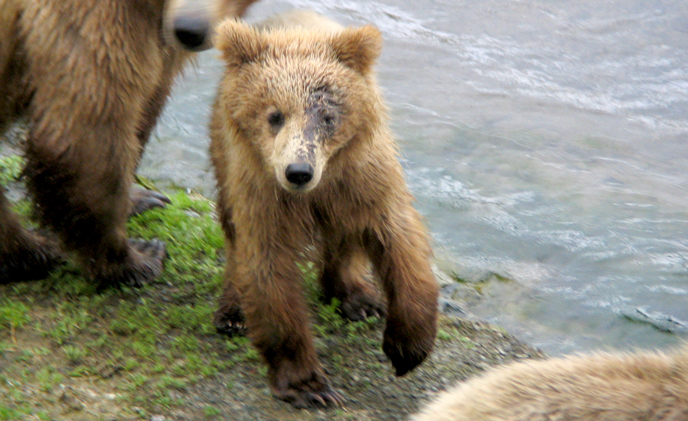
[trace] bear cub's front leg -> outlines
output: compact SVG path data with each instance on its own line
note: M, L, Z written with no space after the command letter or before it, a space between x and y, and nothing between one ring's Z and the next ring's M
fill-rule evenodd
M227 271L224 290L218 310L215 314L215 324L219 331L227 333L242 333L246 329L249 337L267 363L270 388L274 396L300 408L315 406L342 405L343 397L332 389L319 363L310 332L309 317L301 286L302 273L295 263L297 257L290 252L283 255L262 254L261 258L249 267L246 263L246 254L256 256L255 250L275 249L272 244L253 245L239 241L236 251L228 265L236 266L236 271ZM251 238L255 240L254 236L240 234L241 239ZM268 273L265 268L271 269Z
M241 305L239 294L234 285L231 276L225 274L225 281L222 294L218 302L218 308L215 312L213 318L213 323L218 333L225 334L231 336L238 335L242 335L246 333L245 317Z

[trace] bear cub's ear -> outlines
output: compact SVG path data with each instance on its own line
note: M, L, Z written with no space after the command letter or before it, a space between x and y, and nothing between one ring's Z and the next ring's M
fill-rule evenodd
M262 34L257 30L248 25L234 19L226 19L219 27L215 36L214 43L215 47L222 53L221 58L231 67L236 67L256 60L265 47L265 43Z
M346 28L340 33L334 36L332 40L332 47L338 60L347 66L363 75L367 75L371 71L376 59L379 57L382 47L382 36L379 30L370 24L359 28Z

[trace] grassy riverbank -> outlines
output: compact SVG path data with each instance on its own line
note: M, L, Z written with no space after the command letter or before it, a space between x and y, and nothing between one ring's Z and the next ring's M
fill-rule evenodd
M541 355L537 351L493 327L480 322L443 317L436 350L425 364L405 378L396 379L380 348L383 323L377 319L349 324L340 318L334 306L320 303L312 269L303 268L318 351L334 386L348 398L346 407L334 410L297 410L270 397L266 381L266 368L245 338L229 338L216 334L210 320L221 286L223 237L211 201L198 195L179 192L170 194L173 204L164 209L157 209L131 219L128 228L131 237L160 239L166 243L169 255L162 277L142 288L97 292L71 261L42 281L0 285L0 420L119 420L138 419L155 420L224 419L247 420L343 420L402 419L436 392L493 364ZM21 158L6 156L0 159L0 183L10 186L14 196L21 196L21 187L15 180L21 169ZM15 208L26 216L31 206L24 199L15 201Z

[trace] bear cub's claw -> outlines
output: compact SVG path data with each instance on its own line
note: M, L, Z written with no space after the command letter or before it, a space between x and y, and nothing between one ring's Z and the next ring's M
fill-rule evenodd
M214 322L217 333L226 335L231 337L236 336L245 336L247 329L245 324L231 321L224 322Z

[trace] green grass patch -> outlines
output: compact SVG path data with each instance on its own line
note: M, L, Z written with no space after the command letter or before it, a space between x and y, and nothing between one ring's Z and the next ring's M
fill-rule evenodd
M0 302L0 329L6 329L15 330L24 326L30 320L30 316L28 315L29 307L23 303L19 302L13 302L6 299Z
M223 233L215 215L214 203L200 196L179 192L169 195L172 204L163 209L155 209L130 219L126 232L131 238L157 239L165 241L169 255L162 275L150 284L138 289L123 288L100 291L84 277L79 266L71 260L42 281L0 285L0 379L14 379L0 382L0 419L21 419L62 418L65 405L69 408L65 385L82 384L89 388L101 386L116 399L94 399L120 409L116 416L140 418L187 404L183 394L200 381L240 368L249 371L256 382L263 386L268 372L258 352L245 337L227 338L216 334L212 319L216 299L221 291L223 267ZM339 331L352 338L374 326L368 322L346 324L339 315L337 302L322 304L314 264L304 264L305 290L312 309L316 337ZM6 159L0 182L12 182L20 173L21 159ZM14 210L27 218L31 207L27 201L14 204ZM213 419L220 414L215 406L207 405L200 415ZM227 382L227 390L232 389L237 382Z
M27 416L40 419L36 404L59 406L62 384L81 380L91 383L106 382L119 398L114 400L121 408L134 401L144 413L152 413L160 407L173 407L184 400L169 395L169 390L183 390L202 379L211 378L234 364L234 358L259 364L256 352L246 339L237 340L232 350L223 344L228 340L216 334L211 322L214 303L221 290L223 234L214 214L214 203L200 196L181 192L170 195L172 204L163 209L153 210L131 219L128 225L128 235L133 238L160 239L166 243L169 256L162 276L140 289L123 288L97 292L95 286L87 280L74 262L69 262L43 281L0 285L0 379L20 379L32 393L22 393L16 382L0 381L0 419L21 419ZM1 158L0 183L5 184L15 180L21 170L21 158ZM26 217L31 207L25 200L14 205L14 210ZM57 415L48 411L48 417Z
M2 403L0 403L0 420L5 421L7 421L16 420L20 418L20 412L14 409L9 407Z
M0 157L0 185L5 186L12 182L17 180L20 176L24 165L24 161L22 157L18 155L11 155L13 156Z
M126 232L131 238L158 239L166 243L168 254L163 273L158 279L139 289L123 288L100 291L84 277L79 266L71 260L42 281L0 285L0 420L69 419L150 419L157 414L187 414L174 419L231 419L236 412L227 408L251 408L245 401L258 397L259 405L272 408L289 408L286 404L270 399L267 384L267 368L258 352L245 337L229 338L216 334L212 322L212 314L222 287L223 262L223 233L215 216L214 203L198 195L178 192L169 196L173 203L162 209L155 209L130 219ZM379 384L388 388L387 396L410 396L403 381L391 381L389 365L380 349L383 325L377 317L352 324L341 319L338 302L323 303L315 265L307 263L300 266L304 274L306 298L312 311L312 330L318 354L324 368L349 396L365 397L369 390L374 391L373 405L379 404ZM0 158L0 184L12 186L21 172L21 158ZM460 332L449 326L440 331L438 343L456 344ZM26 200L12 205L27 223L31 206ZM468 337L458 340L462 349L477 348ZM338 411L335 418L346 419L346 414Z

